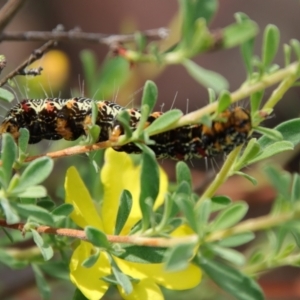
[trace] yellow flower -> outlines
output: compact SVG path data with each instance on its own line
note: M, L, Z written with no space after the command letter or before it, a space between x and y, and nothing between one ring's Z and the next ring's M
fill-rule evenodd
M134 165L131 159L127 154L116 152L110 149L105 153L105 164L100 175L104 186L104 198L100 213L96 209L89 193L75 168L71 167L67 173L65 185L66 193L66 202L73 204L74 210L71 216L74 222L83 228L89 225L94 227L108 234L113 234L115 227L119 204L120 193L125 189L131 192L133 199L132 208L127 221L122 230L120 235L127 235L131 227L142 218L142 216L139 205L140 183L140 173L141 167ZM159 288L158 284L170 289L178 290L189 289L194 287L199 284L202 276L201 270L191 262L186 270L174 272L165 272L163 263L144 263L128 261L115 256L113 256L114 262L123 273L137 280L130 281L133 288L131 293L126 294L122 287L118 285L120 293L124 299L163 299L163 295ZM106 292L109 286L108 281L102 279L112 274L112 265L108 253L102 250L98 259L94 265L88 268L81 265L91 254L95 253L95 247L89 242L81 241L79 245L75 250L71 258L70 267L70 276L72 281L77 287L87 298L92 300L101 299ZM164 172L160 169L160 184L159 193L154 208L156 208L163 204L165 194L167 191L167 178ZM184 234L182 230L178 230L178 235Z

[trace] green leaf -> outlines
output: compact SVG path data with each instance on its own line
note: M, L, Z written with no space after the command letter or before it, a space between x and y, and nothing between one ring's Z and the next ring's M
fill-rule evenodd
M214 103L212 102L216 101L216 95L214 90L210 88L208 88L209 99L209 103Z
M32 186L19 193L15 194L19 197L22 198L42 198L47 196L47 192L45 188L46 187L40 186L42 185L38 185L36 186Z
M23 269L28 265L28 261L17 259L12 256L10 256L5 248L1 249L0 250L0 262L5 265L12 269ZM11 246L10 244L9 246Z
M85 297L83 293L77 288L76 287L72 300L89 300L89 299Z
M53 160L47 157L42 157L30 162L30 163L26 168L24 172L22 173L20 177L18 186L11 192L16 193L26 190L30 187L32 187L40 183L46 179L49 175L51 172L53 168Z
M218 7L218 1L214 0L199 0L193 1L179 0L180 7L180 11L182 14L182 37L184 45L188 47L193 43L196 27L196 21L200 18L204 18L208 24L215 13Z
M145 83L142 99L142 106L145 105L147 105L149 109L149 113L151 113L156 103L158 92L157 88L154 82L149 80Z
M96 57L96 56L92 51L88 50L84 50L80 52L80 58L82 63L84 74L84 78L87 84L88 90L91 95L93 95L96 91L97 93L96 78L96 74L97 70L96 67L98 64Z
M227 91L222 91L219 97L218 104L217 113L220 113L224 111L230 106L231 102L231 96L229 92Z
M229 85L227 80L221 75L215 72L208 70L205 69L201 67L192 61L187 59L183 61L183 65L186 69L189 74L198 82L205 87L213 89L218 94L223 90L229 89Z
M234 225L238 222L244 217L248 210L248 204L244 202L235 202L233 204L222 211L221 211L213 221L211 225L211 230L215 231L228 228Z
M275 25L269 24L266 28L264 32L263 42L262 55L262 61L264 68L267 68L272 62L278 50L279 42L280 38L280 34L279 30Z
M116 279L118 283L124 290L126 295L129 295L131 292L132 294L133 287L130 280L128 276L120 271L116 264L112 264L112 272Z
M255 238L255 236L253 232L243 232L245 233L238 234L231 236L225 238L218 242L219 245L223 247L235 247L243 245L249 242Z
M29 131L25 128L20 128L19 131L20 135L18 139L19 152L20 150L19 156L22 155L23 155L25 159L25 155L27 148L29 140Z
M150 222L149 217L151 212L149 210L149 206L146 200L151 199L153 205L157 197L159 190L159 171L157 161L155 157L153 152L147 147L143 147L142 163L141 170L141 178L140 182L141 186L141 191L139 199L139 202L143 217L144 229L147 227L147 223Z
M181 111L177 109L172 109L174 110L170 110L158 118L152 123L145 130L149 135L153 135L157 133L157 131L163 130L163 129L167 128L175 123L181 118L183 114L182 111Z
M40 250L43 257L45 261L50 260L53 256L53 251L52 247L46 244L40 234L34 229L30 229L31 233L32 233L33 239L36 245L37 245Z
M37 264L31 264L32 269L35 276L35 278L39 292L42 298L43 299L45 300L50 299L51 293L51 292L50 288L41 271Z
M125 133L125 137L128 139L132 137L132 130L130 126L130 117L128 111L124 110L122 111L120 111L117 116L117 120L121 123Z
M116 92L118 88L122 87L128 79L130 74L130 63L124 58L120 56L111 58L107 59L103 64L100 71L97 76L97 89L93 92L97 94L95 95L95 99L106 99L112 96Z
M261 102L263 98L264 94L264 90L262 90L252 94L250 98L251 108L251 115L252 115L259 110Z
M293 150L294 148L293 144L291 142L287 141L281 141L279 142L272 142L274 143L270 145L263 148L261 147L262 148L260 154L258 155L254 158L248 161L247 164L249 165L253 163L273 156L277 154L281 153L285 151Z
M201 203L199 207L196 206L195 208L195 212L197 225L197 232L200 236L201 237L204 235L206 226L207 226L211 211L211 203L212 203L210 199L206 199Z
M86 226L84 230L86 234L88 240L95 246L100 248L109 249L111 248L111 246L109 242L105 233L94 227L90 226Z
M121 195L119 203L120 203L116 221L116 224L114 233L115 235L119 235L125 224L128 218L131 211L132 205L132 197L129 191L128 190L124 190Z
M223 247L215 244L211 244L209 247L209 248L214 254L223 259L231 263L239 266L243 266L245 263L245 259L244 255L237 251L233 249Z
M28 204L12 203L13 206L16 211L22 216L26 218L30 218L30 220L33 220L39 223L44 224L51 226L54 226L54 224L52 216L50 212L43 208L33 204Z
M285 200L291 200L290 192L291 180L291 174L281 170L271 165L267 165L263 169L274 188L283 196Z
M194 251L196 244L194 243L190 243L192 244L180 244L170 248L166 251L165 256L165 269L170 272L173 272L182 270L186 269L191 259L192 259L194 255Z
M283 139L290 142L295 146L300 143L300 129L299 131L300 125L300 118L289 120L287 121L282 123L274 128L275 129L282 134ZM268 146L272 144L274 144L274 140L267 136L262 136L258 141L258 142L263 150L264 149Z
M11 102L14 100L14 94L5 89L1 88L0 89L0 100L3 100L10 103Z
M188 186L192 187L192 182L191 173L189 168L185 162L184 162L181 161L176 164L176 179L178 184L179 184L184 181L185 181L190 185Z
M233 24L228 26L223 29L223 47L226 49L238 46L254 38L258 33L259 29L256 23L250 20L246 20L241 23L239 23Z
M12 174L12 170L14 162L15 162L17 153L16 145L14 141L12 136L9 134L3 134L2 137L2 147L1 151L2 169L1 179L3 187L6 188L8 185Z
M298 40L292 39L290 43L292 47L292 48L296 55L298 60L300 60L300 42Z
M292 187L291 196L291 201L293 202L300 201L300 178L299 174L294 174L293 177Z
M198 226L196 218L196 215L194 211L194 201L193 201L188 197L182 197L181 195L177 195L179 196L176 196L175 200L177 204L180 208L184 215L187 222L192 229L196 232L198 232Z
M284 55L284 66L286 67L291 63L291 59L292 49L290 45L286 44L283 45ZM298 56L298 60L299 58L300 56Z
M229 197L225 196L215 196L211 198L211 212L215 212L223 209L228 206L228 205L232 203L232 201Z
M81 265L86 268L90 268L90 267L94 266L94 265L97 261L99 258L101 252L100 252L99 248L97 248L95 253L84 260Z
M130 245L122 248L126 251L124 252L119 254L118 257L128 261L145 264L146 263L150 263L154 264L161 263L163 260L164 254L166 250L166 248L156 247L151 247Z
M61 261L50 261L46 263L43 263L40 267L44 272L52 277L62 280L70 281L69 271L69 267L67 262Z
M221 263L218 261L209 260L203 257L199 257L199 265L212 280L220 287L234 297L239 300L264 300L264 296L262 291L260 287L253 279L249 277L237 270Z
M6 218L6 222L9 224L14 224L20 222L20 218L14 208L12 208L9 201L5 198L1 197L0 199L0 203L3 210Z
M255 126L255 131L260 133L266 136L275 141L279 141L283 140L283 137L281 133L275 129L268 128L259 126L257 126L256 128Z
M236 172L233 173L240 176L241 176L248 180L255 186L256 186L258 182L257 181L255 178L243 172L236 171Z
M53 215L58 216L62 216L66 217L70 215L74 210L74 208L72 204L68 203L63 203L54 209L51 213Z

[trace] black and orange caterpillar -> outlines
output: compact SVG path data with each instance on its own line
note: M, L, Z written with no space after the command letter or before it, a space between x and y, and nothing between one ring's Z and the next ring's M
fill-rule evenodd
M98 142L109 140L114 135L124 133L117 120L117 116L121 110L127 110L130 116L130 125L133 131L135 129L140 119L140 110L136 109L127 109L113 102L96 100L80 97L81 98L62 99L58 98L36 99L25 99L10 109L3 121L0 127L0 134L10 133L17 142L19 135L19 128L28 128L30 135L29 143L34 144L44 139L51 140L58 140L63 138L67 140L75 140L81 136L86 135L88 126L92 124L92 102L95 102L98 108L98 112L96 123L101 129ZM252 128L250 112L240 107L235 108L226 110L219 115L219 121L213 121L211 127L201 124L196 124L184 126L151 136L155 144L149 146L155 153L158 158L170 158L178 160L186 160L196 157L211 157L222 153L227 154L236 147L246 142L249 138ZM128 153L140 153L141 151L135 144L131 143L113 148L117 151L124 151ZM154 112L148 118L147 124L150 124L164 113L160 112Z

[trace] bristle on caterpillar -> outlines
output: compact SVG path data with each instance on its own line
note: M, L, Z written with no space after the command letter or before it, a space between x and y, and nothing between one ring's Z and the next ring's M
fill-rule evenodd
M0 134L6 133L10 133L17 142L20 128L24 128L28 129L30 136L29 143L33 144L37 143L43 139L52 140L57 140L61 139L70 140L76 140L81 136L87 134L88 126L92 124L92 102L96 103L98 110L96 123L101 129L97 142L116 139L124 133L122 125L118 122L117 117L121 110L125 110L129 113L130 119L130 126L133 131L136 128L142 115L138 109L127 109L115 103L108 101L101 101L83 98L62 99L58 98L36 99L25 99L10 109L0 127ZM157 158L169 158L179 160L188 160L195 157L212 157L223 153L227 154L236 147L246 142L249 138L252 128L250 112L240 107L227 110L218 115L218 120L212 121L211 127L201 124L188 125L184 126L151 136L154 143L148 146L155 152ZM139 153L142 151L133 142L125 145L114 147L115 151L123 151L129 153ZM161 112L154 112L148 118L146 125L147 127L164 113Z

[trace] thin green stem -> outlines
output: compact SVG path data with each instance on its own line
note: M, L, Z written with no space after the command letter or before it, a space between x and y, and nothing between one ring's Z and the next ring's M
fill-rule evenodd
M232 167L234 165L236 157L238 156L242 146L239 146L234 149L228 156L222 168L215 178L214 180L209 186L199 199L194 207L198 208L203 201L210 198L215 194L217 190L227 179L230 176Z

